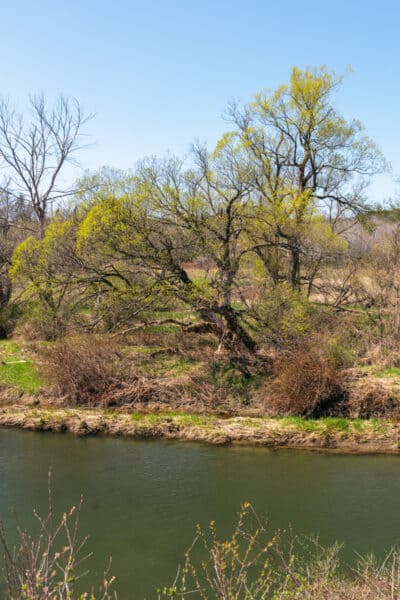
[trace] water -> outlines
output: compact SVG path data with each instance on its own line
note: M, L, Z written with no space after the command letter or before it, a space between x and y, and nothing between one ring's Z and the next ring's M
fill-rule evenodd
M323 543L330 544L337 540L345 542L347 556L350 560L356 553L374 552L381 555L388 547L400 543L399 501L400 497L400 456L365 456L330 454L301 451L238 447L218 447L195 444L155 441L137 441L107 438L80 438L67 435L46 434L0 429L0 513L10 531L15 525L14 511L21 523L29 526L32 522L32 507L45 510L47 503L47 472L52 467L55 504L60 510L77 503L82 492L84 499L80 532L90 534L90 548L96 553L88 565L91 571L90 581L100 576L109 556L113 557L112 571L117 577L117 589L121 600L155 598L154 586L172 583L178 564L193 538L195 523L205 524L215 518L222 533L228 533L241 503L246 500L252 503L260 515L267 515L272 528L286 528L290 522L295 532L318 533Z

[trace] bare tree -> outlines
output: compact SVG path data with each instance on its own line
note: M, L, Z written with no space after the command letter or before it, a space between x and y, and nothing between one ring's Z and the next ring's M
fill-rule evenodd
M84 114L77 100L59 96L53 106L49 107L43 94L30 98L31 117L27 119L5 100L0 100L0 157L7 172L8 189L0 188L0 191L6 192L16 199L21 197L30 203L39 224L40 234L43 238L48 211L55 202L72 194L74 190L69 186L61 186L60 175L67 162L77 165L76 158L77 152L84 147L82 128L93 116Z

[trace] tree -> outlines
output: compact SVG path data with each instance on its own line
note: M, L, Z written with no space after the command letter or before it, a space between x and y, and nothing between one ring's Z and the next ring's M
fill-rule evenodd
M12 282L17 286L22 286L21 300L27 302L30 306L30 312L41 335L49 339L54 338L63 333L70 318L78 312L82 305L82 291L77 293L73 288L73 282L79 267L79 263L74 251L76 226L71 219L63 221L53 221L47 228L43 239L38 239L32 235L28 237L15 249L9 274Z
M254 351L255 345L244 322L246 307L239 308L240 287L245 259L249 251L246 245L245 223L250 187L246 165L231 145L222 142L211 155L202 147L193 148L194 168L186 169L181 161L174 159L159 161L152 159L143 162L136 172L134 192L117 198L109 197L92 208L80 228L79 243L108 258L104 263L121 272L147 273L154 283L154 288L168 297L172 296L199 314L202 320L201 328L207 327L217 334L223 347L232 348L238 345ZM193 259L201 260L205 266L196 276L192 276L184 264Z
M49 210L56 202L71 195L73 191L70 186L61 186L60 176L67 162L76 164L76 154L83 146L83 127L92 116L83 113L78 101L59 96L53 107L49 107L44 96L30 97L31 116L29 121L5 100L0 101L0 158L7 170L8 182L1 190L16 199L23 198L30 203L39 224L40 234L43 238Z
M236 105L230 105L229 114L236 127L235 133L246 152L249 163L254 172L255 194L257 201L257 216L256 225L251 232L257 253L264 261L275 284L282 279L282 264L288 267L284 277L298 290L302 284L301 262L306 250L304 241L316 214L322 214L333 231L340 231L346 214L356 215L366 207L365 190L371 176L387 168L378 147L365 135L362 125L357 120L347 121L334 109L332 97L341 82L341 78L321 67L316 69L293 68L289 83L281 86L274 93L260 93L242 110Z

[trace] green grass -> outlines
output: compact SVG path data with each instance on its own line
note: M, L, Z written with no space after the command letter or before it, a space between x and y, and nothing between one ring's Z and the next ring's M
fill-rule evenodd
M352 420L351 423L353 430L357 432L362 432L364 427L364 421L361 419L355 418L357 419Z
M349 430L350 426L350 422L348 419L339 417L329 417L331 418L326 418L324 421L325 426L328 431L333 430L337 431L338 430L344 432Z
M359 419L350 419L342 417L326 417L319 419L308 419L296 416L289 416L287 417L277 417L275 418L283 427L288 426L307 432L323 432L328 433L339 432L350 432L361 433L369 430L375 433L384 433L391 421L383 419L371 419L367 420Z
M387 429L388 422L384 419L380 418L370 418L369 423L371 428L374 433L384 433Z
M22 393L34 394L46 384L38 373L34 361L24 353L20 346L16 342L4 340L0 344L0 382L4 384L15 388Z
M130 419L137 422L156 424L161 422L167 418L172 419L179 424L185 425L206 426L214 424L216 420L216 417L212 415L206 415L190 414L172 411L171 412L149 413L134 412L130 415Z
M136 362L135 366L138 372L147 375L159 377L184 375L190 373L197 364L182 357L173 356L166 354L160 354L154 357L148 358L140 363Z
M206 426L212 425L216 422L216 417L211 415L182 414L176 416L177 421L183 425Z
M328 434L338 432L360 433L368 431L376 433L384 433L390 423L382 419L372 419L368 420L356 419L350 419L339 417L327 417L319 419L307 419L302 417L292 416L286 417L273 417L271 418L284 428L289 427L309 433L316 432ZM216 425L217 417L210 415L189 414L180 412L172 412L148 413L133 412L130 416L131 419L137 422L156 424L162 421L166 418L172 418L176 423L189 426L189 425L204 427ZM256 429L262 427L264 421L269 421L271 417L257 417L253 418L243 418L239 421L243 426L252 427Z
M0 365L0 381L8 385L18 388L18 390L24 393L36 393L43 385L43 380L38 375L35 370L35 365L31 360L24 363Z
M129 352L135 354L143 355L147 355L156 352L160 352L164 350L165 350L165 348L161 346L130 346L123 348Z
M146 423L155 424L159 423L162 419L162 418L161 414L157 413L143 413L135 412L130 415L130 417L132 421Z
M277 417L275 418L283 427L288 426L294 427L303 431L311 432L316 431L320 429L320 421L308 419L302 417L296 416L290 416L286 417Z
M166 310L155 311L152 315L152 319L157 320L171 319L180 320L184 321L189 318L193 321L194 316L193 312L186 310L170 310L166 309Z
M376 372L375 375L379 377L400 377L400 368L398 367L391 367Z

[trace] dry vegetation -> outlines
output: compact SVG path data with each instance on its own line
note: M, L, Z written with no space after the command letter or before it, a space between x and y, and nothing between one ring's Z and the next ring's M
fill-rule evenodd
M339 545L324 549L317 539L297 538L281 532L273 533L257 515L249 503L244 503L231 536L227 539L220 539L214 522L206 529L197 528L196 538L184 558L183 566L179 568L173 583L155 591L156 598L184 598L188 596L200 599L265 600L396 600L400 592L400 559L398 551L394 549L381 562L373 557L358 558L357 565L350 568L342 563ZM101 589L78 593L77 588L85 585L87 574L85 567L87 538L81 538L79 532L79 507L73 507L57 519L50 502L48 514L43 517L36 513L40 533L34 536L26 530L19 529L17 546L11 547L4 529L0 529L0 544L3 548L5 566L6 600L90 600L105 600L118 599L113 577L105 574Z
M329 548L322 547L317 539L296 538L279 532L274 535L258 517L249 503L243 506L231 537L226 540L219 539L215 523L211 523L208 530L198 529L194 543L186 555L184 565L172 586L159 591L159 598L172 597L184 599L188 594L206 600L211 598L241 600L395 600L400 592L400 557L398 551L392 550L381 563L373 557L360 558L356 567L350 569L351 575L343 575L350 570L342 564L339 544ZM196 553L196 546L201 546L201 551Z
M234 415L302 416L308 418L320 418L325 416L359 418L381 417L395 419L400 416L400 371L395 367L385 369L386 357L380 364L375 356L374 366L365 366L356 355L347 366L340 366L347 349L336 343L333 348L331 334L319 339L319 347L308 339L304 349L264 351L255 356L218 352L213 337L207 334L184 333L176 326L173 331L165 332L150 331L148 335L142 330L123 339L102 335L75 335L43 345L37 342L30 346L39 373L46 385L46 396L54 399L55 403L70 406L123 407L127 410L183 410L187 412Z

